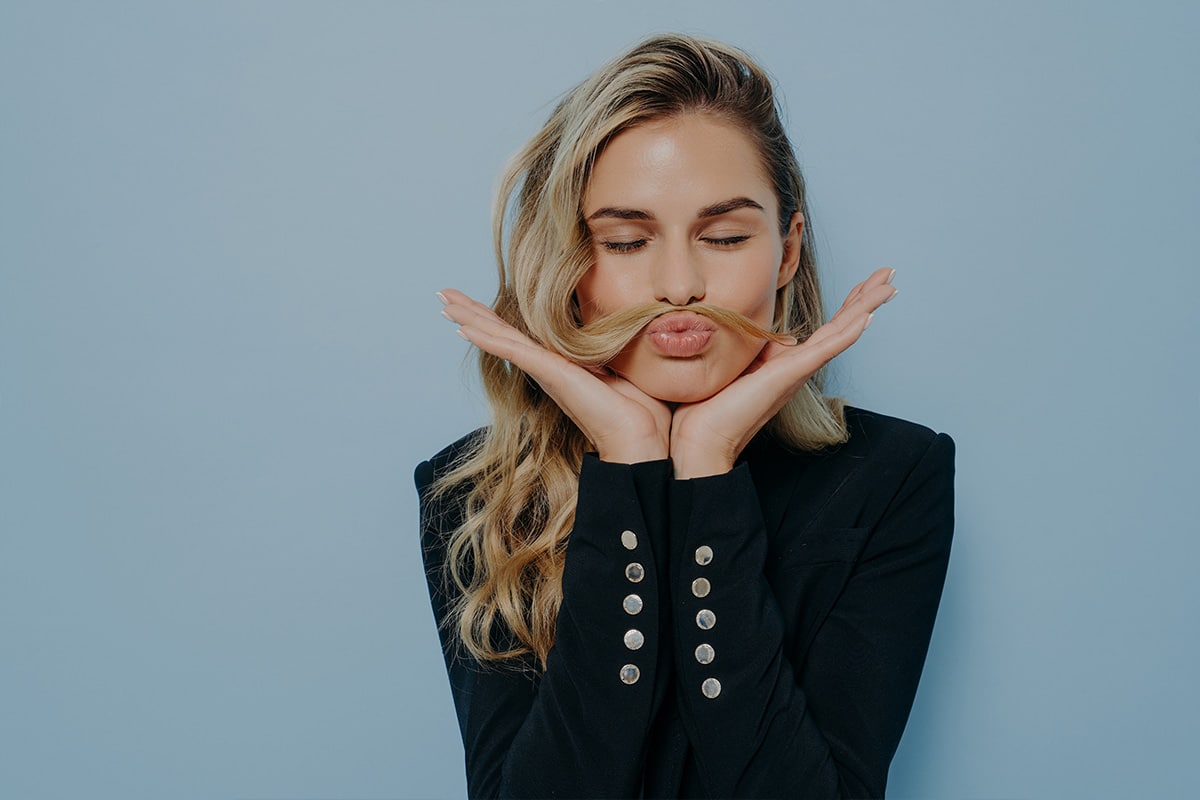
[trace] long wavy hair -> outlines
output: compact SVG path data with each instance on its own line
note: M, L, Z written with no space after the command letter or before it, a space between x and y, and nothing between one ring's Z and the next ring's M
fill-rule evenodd
M604 66L564 96L538 134L515 155L502 178L495 206L493 232L500 284L493 308L500 317L541 345L581 364L602 364L620 352L646 321L635 314L615 323L583 326L573 292L592 262L593 246L582 213L582 200L595 161L607 142L623 131L646 122L692 112L710 115L743 129L756 146L778 199L780 232L785 235L794 211L809 219L802 175L782 124L769 77L746 53L722 43L681 35L661 35L647 39ZM499 358L480 352L482 382L490 402L492 422L434 487L439 494L463 493L464 521L448 541L447 578L457 589L458 602L449 618L466 650L479 660L499 662L534 655L543 670L555 636L565 549L573 525L581 461L592 444L547 394L524 372ZM819 373L773 417L767 429L786 446L814 451L846 440L841 401L823 396L823 374ZM806 340L824 321L810 224L804 225L799 267L793 279L778 291L772 331L724 320L774 340Z

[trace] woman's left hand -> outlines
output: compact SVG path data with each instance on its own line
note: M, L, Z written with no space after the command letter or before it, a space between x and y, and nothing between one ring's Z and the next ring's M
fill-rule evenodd
M737 457L750 440L819 369L853 344L869 324L874 311L898 292L890 284L896 270L882 268L855 287L833 318L802 343L791 347L769 342L743 374L715 395L703 401L678 406L674 411L670 435L670 453L676 477L682 479L721 474L732 469Z

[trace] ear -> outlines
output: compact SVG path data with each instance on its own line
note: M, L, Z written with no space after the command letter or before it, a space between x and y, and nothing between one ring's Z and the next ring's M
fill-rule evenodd
M801 212L797 211L791 217L787 234L783 240L782 256L777 283L777 290L781 289L789 283L795 275L799 265L805 220Z

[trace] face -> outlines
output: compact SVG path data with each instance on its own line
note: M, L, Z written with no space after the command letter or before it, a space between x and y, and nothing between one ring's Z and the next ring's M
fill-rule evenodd
M597 159L582 205L594 244L594 263L576 287L576 296L584 323L644 302L662 301L681 306L698 301L740 312L766 328L772 324L776 292L792 278L798 265L803 217L798 213L792 217L786 237L780 234L778 201L752 140L738 127L705 115L689 114L645 123L617 134ZM765 340L747 338L690 312L674 312L654 320L609 366L650 396L669 402L696 402L714 395L744 372L763 348Z

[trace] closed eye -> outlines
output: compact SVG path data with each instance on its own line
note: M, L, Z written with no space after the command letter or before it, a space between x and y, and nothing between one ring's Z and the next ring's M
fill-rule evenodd
M641 248L647 243L647 239L641 239L630 241L605 241L601 242L602 246L610 252L623 253L632 252Z
M718 238L702 238L705 243L719 247L731 247L741 243L751 238L746 235Z

